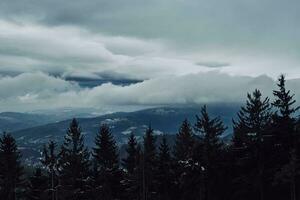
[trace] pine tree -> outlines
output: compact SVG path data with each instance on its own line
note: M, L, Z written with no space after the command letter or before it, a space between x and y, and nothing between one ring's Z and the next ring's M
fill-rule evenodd
M275 131L278 135L279 141L283 146L288 151L295 146L294 143L295 130L296 120L294 115L299 109L299 107L293 107L297 100L294 100L294 94L290 94L290 90L286 90L286 83L285 76L281 75L278 80L277 86L280 89L272 91L275 98L274 102L272 104L277 110L274 116L274 124L273 124Z
M137 163L137 142L135 137L133 133L131 133L128 139L128 141L126 149L127 157L123 159L123 165L126 170L128 173L129 174L133 174L134 171L136 167Z
M269 102L269 97L262 99L262 95L260 91L256 89L252 94L247 94L246 106L241 107L239 112L237 121L233 120L234 128L234 136L233 141L235 146L242 146L240 145L249 146L261 142L266 131L270 124L271 120L271 106Z
M158 167L156 176L157 180L157 183L158 199L163 200L171 200L172 198L172 192L174 181L174 172L172 168L172 161L170 153L170 150L165 134L159 147L158 160Z
M154 177L157 166L157 162L156 147L155 142L156 144L156 138L154 135L154 130L153 130L150 125L146 131L144 138L144 143L143 164L143 200L152 200L156 198L155 184Z
M126 199L131 200L141 200L143 197L143 183L144 161L144 155L142 151L141 145L137 143L136 137L132 134L131 134L128 139L127 148L126 147L127 156L124 160L123 158L123 164L127 173L126 172L125 179L125 183L124 183L126 190Z
M15 200L19 198L21 194L22 190L24 186L24 181L22 177L23 175L23 168L21 164L21 155L19 151L18 150L17 145L15 140L10 134L4 133L0 139L0 195L1 199L10 200Z
M263 200L265 195L264 194L264 190L265 162L266 157L265 152L265 140L270 140L271 136L269 130L271 122L271 106L269 102L269 98L267 97L263 99L260 91L256 89L252 94L247 93L247 98L246 105L241 107L239 112L237 121L233 121L234 126L234 130L233 145L236 151L240 151L239 157L237 159L243 160L254 164L252 167L253 169L248 178L253 183L253 187L258 191L259 195L259 199ZM253 177L256 181L253 181Z
M193 199L194 197L193 192L199 188L194 188L195 184L192 173L193 173L193 169L189 167L193 160L193 154L196 142L195 141L195 136L192 128L188 120L186 118L182 123L176 136L175 144L173 150L174 159L175 163L175 167L174 171L176 180L175 181L175 189L174 193L176 194L177 198L184 199ZM198 186L198 181L197 184Z
M29 178L29 185L27 189L27 194L26 196L28 200L47 200L48 198L47 190L48 188L48 180L47 176L43 175L42 172L41 168L37 168L34 173L34 175Z
M201 116L196 116L197 122L196 120L195 129L200 135L202 150L201 160L202 162L201 164L204 168L204 179L203 177L204 182L203 187L204 185L204 193L203 195L205 200L213 199L213 197L217 192L213 193L213 184L217 184L216 179L216 174L218 174L218 168L220 165L220 156L224 148L224 145L220 139L220 137L226 129L219 117L213 118L211 119L207 111L206 106L203 106L201 110Z
M130 200L138 199L139 189L138 191L139 186L139 183L137 179L139 178L138 169L140 149L139 149L136 138L133 133L131 133L128 139L126 150L127 155L126 156L123 160L123 166L126 171L125 179L124 182L124 186L126 189L126 195L127 199L132 199Z
M174 148L174 152L175 160L180 161L184 161L189 159L192 157L192 153L194 144L194 136L191 125L190 124L187 119L185 119L182 124L177 135L176 134L176 139Z
M56 153L56 144L54 141L50 141L49 144L44 146L43 151L43 158L41 161L43 165L47 171L49 175L48 181L49 179L49 181L51 200L55 200L57 183L58 183L58 164L59 158L57 154Z
M286 182L290 183L290 191L292 200L296 199L296 176L299 174L297 165L299 158L300 152L297 152L298 148L297 149L299 137L296 133L297 121L295 117L296 112L299 110L299 107L295 107L296 100L294 100L294 94L290 94L290 90L286 90L286 83L285 76L281 75L278 80L277 87L278 85L278 90L274 90L273 93L275 99L272 105L277 109L276 113L274 114L273 121L273 128L274 132L277 137L276 145L281 145L282 148L277 156L278 157L277 161L280 165L280 170L276 176L279 177L286 177L281 173L289 173L290 180ZM289 172L284 169L290 169Z
M142 200L144 197L144 172L144 155L141 147L140 144L138 144L136 150L136 162L137 160L136 166L132 175L129 175L127 178L127 184L128 182L126 189L127 198L125 199L132 200Z
M60 156L59 161L59 166L60 180L62 187L62 191L57 191L58 196L63 196L67 199L87 199L87 189L88 185L87 180L89 173L89 169L90 165L89 160L89 154L88 150L84 145L84 138L82 134L81 135L81 130L78 123L76 119L73 119L68 130L66 136L65 134L64 142L61 148Z
M101 195L102 199L108 200L119 199L122 194L122 188L120 183L122 176L121 172L119 168L118 152L116 144L110 129L108 125L102 123L100 130L95 139L95 148L93 148L93 155L96 165L97 177L95 177L96 188L97 192Z

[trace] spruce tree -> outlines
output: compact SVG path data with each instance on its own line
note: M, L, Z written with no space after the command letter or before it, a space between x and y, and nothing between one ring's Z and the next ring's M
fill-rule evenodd
M56 144L54 141L50 141L49 144L44 146L43 151L43 158L41 161L49 176L48 175L49 186L51 198L51 200L54 200L56 195L56 189L58 182L58 164L59 158L56 151Z
M156 199L155 182L154 175L155 177L155 172L157 168L157 164L156 143L156 138L154 135L154 131L150 125L146 131L144 138L144 143L143 164L143 200L152 200Z
M222 122L219 117L214 118L210 118L209 114L208 114L206 106L203 106L201 110L201 116L196 115L196 120L195 128L199 135L202 148L202 154L200 159L201 163L199 164L203 167L203 171L204 175L203 177L204 185L203 183L204 189L203 195L205 200L213 199L218 192L213 190L213 186L215 188L219 188L214 186L217 182L217 177L218 171L220 168L220 163L222 152L224 149L224 145L220 138L220 136L225 132L226 128Z
M176 139L174 148L174 152L175 160L180 161L184 161L189 159L192 157L192 153L194 144L194 136L191 125L190 124L187 119L185 119L182 124L176 136Z
M252 94L248 93L247 98L246 105L241 107L240 111L237 113L238 117L237 121L233 120L234 130L234 136L233 138L234 146L239 147L244 146L250 146L259 142L263 140L263 134L266 130L267 126L270 124L271 116L271 106L269 102L269 98L262 99L262 95L260 91L256 89Z
M95 186L96 192L100 194L102 199L109 200L117 199L121 198L122 192L121 182L122 174L119 168L118 152L116 144L110 129L108 125L102 124L98 133L95 139L95 146L93 149L93 157L95 161L96 165L96 169Z
M290 94L290 90L286 90L286 83L285 76L281 75L278 80L277 87L278 85L278 90L273 90L273 94L275 98L274 102L271 104L276 108L276 112L274 116L274 122L273 126L274 126L275 133L277 133L278 138L278 142L283 145L283 146L288 152L291 148L295 147L294 139L295 135L295 127L296 123L295 114L299 109L299 107L295 107L296 100L294 100L294 94Z
M276 162L279 163L279 167L280 169L276 177L289 177L288 181L283 180L280 182L285 182L289 183L290 187L290 192L292 200L296 199L296 193L297 189L296 182L296 178L299 174L298 165L300 153L298 148L299 144L299 137L297 134L297 121L295 117L296 112L299 110L299 107L295 107L296 100L294 98L294 94L291 94L290 90L286 90L286 83L285 76L281 75L278 80L277 87L278 85L278 90L274 90L273 94L275 98L274 102L272 104L276 109L273 119L273 133L277 136L276 145L282 147L279 151Z
M158 158L158 166L156 175L157 181L157 185L158 199L163 200L171 200L172 198L172 193L174 182L174 172L172 164L172 161L170 153L170 148L167 142L166 136L164 135L162 139L162 141L159 147Z
M238 117L237 122L233 120L234 128L233 146L235 149L235 151L239 151L237 159L240 159L236 162L244 162L251 163L252 169L243 173L248 173L248 178L247 182L251 183L252 187L256 190L260 197L255 197L262 200L264 199L265 182L264 178L265 174L265 161L267 157L265 150L266 140L270 140L272 135L271 136L269 130L271 122L272 113L271 112L271 105L268 97L262 99L262 95L260 91L256 89L252 94L248 93L247 98L246 105L241 107L240 111L238 113Z
M129 174L133 174L135 168L137 163L137 142L135 137L133 133L131 133L128 139L126 150L127 155L126 158L123 159L123 165L126 170L128 173Z
M87 149L84 144L84 138L81 133L81 129L76 119L73 119L68 130L66 136L65 134L64 142L61 148L59 160L59 168L60 180L62 188L59 192L57 190L58 196L62 196L66 199L87 199L87 191L88 185L87 180L89 173L89 169L90 165L89 160L89 153Z
M136 139L136 138L132 132L128 138L128 140L126 150L126 156L123 160L123 166L126 171L125 180L124 179L124 184L126 188L126 195L127 199L137 199L138 195L138 189L137 191L138 186L138 182L136 181L139 159L139 153L138 145Z
M125 186L126 188L126 198L124 199L133 200L141 200L145 197L143 196L144 186L144 155L141 147L140 144L137 144L136 153L136 166L133 172L133 174L127 174L126 181L127 182Z
M194 149L196 143L195 138L192 127L186 118L182 123L176 136L175 142L173 150L174 159L175 163L174 170L176 180L175 181L175 186L176 190L174 192L178 198L183 199L190 199L194 198L193 191L198 190L198 188L194 189L195 185L192 176L193 170L189 167L192 162Z
M23 175L23 168L21 164L21 155L19 151L15 140L10 134L4 133L0 139L0 195L1 199L10 200L14 200L19 199L22 194L24 185L24 181L22 177Z
M34 174L29 179L29 185L27 189L27 193L26 198L29 200L46 200L50 199L48 197L48 180L47 176L43 175L41 168L36 168Z

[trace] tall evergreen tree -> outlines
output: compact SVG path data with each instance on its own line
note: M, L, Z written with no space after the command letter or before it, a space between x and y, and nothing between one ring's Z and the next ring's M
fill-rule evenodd
M156 175L157 181L157 185L158 199L163 200L169 200L173 199L172 196L174 181L174 172L172 164L172 161L170 153L170 148L167 142L166 136L164 135L162 139L162 141L159 147L158 158L158 166Z
M95 148L93 148L93 155L96 165L96 175L95 180L97 193L98 191L102 198L102 199L109 200L117 199L121 198L122 193L121 182L120 184L121 178L121 172L119 168L118 152L116 144L110 129L108 125L102 124L98 133L95 139Z
M127 198L125 199L132 200L142 200L144 197L144 188L145 184L144 179L144 154L140 145L141 144L138 144L136 150L136 160L137 162L136 166L132 175L128 174L127 181L130 184L127 184L126 190Z
M43 165L47 171L49 175L48 181L49 181L50 190L51 200L55 200L56 194L56 189L58 182L58 164L59 158L56 151L56 144L54 141L50 141L49 144L44 146L43 151L43 158L41 161Z
M176 136L175 144L173 150L174 159L175 163L175 179L176 177L175 186L175 192L177 197L181 199L191 199L195 198L193 193L197 190L198 191L199 187L195 188L195 185L198 185L197 178L191 174L194 173L194 168L189 166L192 166L191 161L192 163L193 154L196 142L195 141L195 136L192 128L188 120L186 118L182 123Z
M204 175L203 179L204 183L204 191L203 195L205 200L213 199L218 192L213 190L213 186L217 183L217 178L218 170L220 167L220 156L224 148L224 145L220 138L220 136L225 132L226 128L222 122L219 117L214 118L210 118L209 114L208 114L206 106L203 106L201 110L201 115L196 117L197 120L195 126L196 131L200 134L200 140L202 148L202 153L200 161L202 161L201 165L204 167L203 170Z
M22 190L24 186L24 181L22 177L23 175L23 168L21 164L21 155L19 151L15 140L10 134L4 133L0 139L0 195L1 199L10 200L14 200L19 199L22 194Z
M294 100L294 94L290 94L290 90L286 90L286 83L285 76L281 75L278 80L277 87L278 85L278 90L273 90L273 94L275 98L274 102L271 104L277 109L274 118L274 125L273 125L278 137L280 143L289 151L289 149L294 147L295 126L296 124L295 114L299 109L299 107L295 107L296 100Z
M187 160L192 157L192 153L194 144L194 136L191 125L190 124L187 119L185 119L182 124L180 128L178 134L177 132L176 139L174 149L174 155L176 160L178 161L182 161Z
M256 89L252 94L248 93L247 96L246 106L242 106L239 112L237 121L233 120L234 130L234 134L233 141L235 146L242 146L240 145L249 146L259 143L263 140L264 134L266 135L267 128L269 128L271 120L271 106L269 102L269 97L262 99L262 95L260 91Z
M299 137L296 130L297 125L297 121L295 117L296 112L299 110L299 107L295 107L296 100L294 98L294 94L291 94L289 90L286 89L286 83L285 76L281 75L278 80L277 87L278 85L278 90L274 90L273 93L275 99L273 103L274 107L277 109L274 115L273 120L274 121L273 126L274 133L277 137L276 145L282 147L277 155L278 158L276 162L280 164L279 167L281 168L277 177L286 177L284 173L288 173L291 175L287 176L290 177L289 181L282 180L282 182L287 182L290 186L290 192L292 200L296 199L296 192L297 188L296 183L296 176L299 174L298 167L297 167L300 154L299 150L297 146L299 146ZM290 171L285 170L290 168Z
M253 163L252 169L248 170L249 176L247 176L248 181L253 183L254 190L258 191L259 197L254 197L263 200L264 198L264 188L265 182L264 178L265 174L265 162L266 156L265 147L263 147L267 144L263 142L266 140L270 140L271 135L269 130L271 122L271 106L269 102L269 97L263 98L260 91L256 89L252 94L248 93L247 98L246 105L241 107L240 111L238 113L238 117L237 122L233 120L234 128L234 132L233 143L235 150L242 152L237 159L241 162L241 160L247 161L249 166L249 163Z
M156 138L154 135L154 131L150 125L146 131L144 138L144 143L143 164L143 200L152 200L156 198L155 183L155 179L154 179L156 168L157 170L157 164L156 143Z
M66 136L65 134L64 142L61 148L60 156L59 161L59 166L60 180L62 187L62 191L58 191L59 196L64 196L64 199L70 199L74 200L78 199L87 199L87 190L88 186L87 184L87 180L89 173L89 169L90 165L89 160L89 154L88 149L84 145L84 138L81 133L81 129L76 119L73 119L68 130Z
M134 199L139 199L139 191L140 185L138 180L140 177L139 170L140 148L138 145L136 138L133 133L131 133L128 139L126 150L126 156L123 160L123 166L126 171L125 181L124 182L126 189L126 194L127 199L136 200Z
M34 173L29 179L29 185L27 189L27 193L26 198L29 200L48 200L48 190L47 192L48 186L48 180L47 176L43 175L42 172L41 168L37 168Z
M128 141L126 149L127 157L123 159L123 165L126 170L127 170L128 174L133 174L134 171L136 167L137 163L137 143L136 138L133 133L131 133L128 139Z

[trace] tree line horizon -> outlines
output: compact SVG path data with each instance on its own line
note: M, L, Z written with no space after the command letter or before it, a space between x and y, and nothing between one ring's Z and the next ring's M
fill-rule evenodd
M84 136L77 120L73 119L60 146L53 140L44 145L40 167L35 167L30 173L21 162L21 154L18 149L16 141L11 134L4 133L0 138L0 199L11 200L175 200L265 200L300 199L300 172L299 168L300 148L300 118L296 115L298 110L294 96L286 87L285 75L280 75L277 81L277 89L273 90L274 101L265 96L257 89L247 95L246 105L241 106L236 119L232 120L233 128L233 135L230 143L225 143L220 137L227 128L219 117L210 117L206 106L202 107L193 126L186 118L181 124L174 143L171 147L165 134L158 145L151 125L146 129L143 139L140 143L132 132L129 136L126 147L126 156L120 160L120 152L110 128L107 124L101 124L94 141L94 146L90 151L84 143Z

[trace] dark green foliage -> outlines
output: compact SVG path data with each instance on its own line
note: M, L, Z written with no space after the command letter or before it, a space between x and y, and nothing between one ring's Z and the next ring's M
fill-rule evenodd
M153 131L154 131L150 125L146 131L144 138L144 148L142 164L143 176L143 198L149 200L156 199L156 193L155 189L156 187L155 178L155 174L157 167L157 161L156 142L156 138L154 135Z
M45 200L49 199L48 195L49 191L48 186L48 177L44 175L43 174L41 168L37 168L34 173L29 179L29 183L26 194L26 199L31 200Z
M285 76L281 75L278 80L277 87L278 85L278 90L274 90L273 92L275 99L272 105L275 107L276 111L273 116L273 120L272 129L273 133L276 137L276 144L279 150L276 154L276 158L275 162L278 168L275 181L276 184L283 185L288 185L290 192L291 199L296 199L297 183L297 178L299 178L299 158L300 154L299 149L299 135L297 132L297 120L295 115L299 108L300 107L295 107L296 100L294 100L294 94L290 94L290 90L286 90L286 83Z
M99 168L102 169L111 169L118 168L119 166L118 155L116 143L114 139L110 129L108 125L104 124L102 125L101 125L99 133L96 135L95 142L95 146L93 149L93 156L97 162Z
M158 194L157 199L160 200L171 200L173 196L172 192L174 189L175 176L174 172L172 158L171 160L170 148L168 145L167 140L165 136L164 135L161 143L159 147L158 158L158 166L156 174L157 184L157 190Z
M41 162L45 168L48 174L48 187L51 198L51 200L54 200L57 193L58 177L58 169L59 165L58 164L59 158L56 151L56 144L54 141L50 141L49 144L44 146L43 151L43 156L44 156Z
M20 160L21 156L18 150L16 142L14 138L10 134L4 133L0 139L0 195L1 199L10 200L14 200L18 199L22 195L24 186L24 180L22 179L23 173L23 168Z
M59 160L59 171L61 188L59 193L65 197L64 199L87 199L87 192L88 184L87 180L89 173L89 165L90 167L89 154L88 149L84 145L84 138L82 134L81 135L81 130L76 119L73 119L68 130L63 144L61 148Z
M126 170L127 170L128 174L133 174L134 170L135 170L137 163L137 142L135 137L133 133L131 133L128 139L128 141L126 149L127 157L123 159L123 165Z
M224 145L220 138L226 129L219 117L215 118L210 118L205 105L201 110L201 116L196 116L197 120L195 126L196 131L200 136L200 140L198 145L200 146L201 152L195 160L199 160L199 163L202 167L202 189L203 193L199 195L203 196L203 198L207 200L216 198L216 194L218 194L218 187L214 187L218 184L219 172L221 168L221 156L224 150Z
M121 188L122 173L119 167L118 152L117 148L116 143L112 135L110 128L106 124L102 124L98 133L95 139L95 146L93 149L93 156L95 164L94 181L95 181L94 190L96 194L100 195L101 199L108 200L118 199L122 197L122 186Z
M202 144L204 153L203 161L207 164L205 165L210 166L210 162L211 162L218 158L218 154L222 152L223 148L223 143L220 138L220 136L225 132L226 128L223 123L220 119L219 117L211 119L209 115L208 114L206 106L203 106L201 110L201 116L196 116L197 120L195 126L196 131L199 133L200 137L200 143Z
M287 90L285 85L286 81L284 75L281 75L278 80L277 87L278 85L278 90L274 90L273 93L275 97L275 101L271 104L276 108L276 112L275 112L273 117L274 123L273 122L274 133L276 134L277 138L286 150L288 153L290 150L290 148L294 147L295 127L296 122L295 115L296 111L300 108L298 107L293 107L296 102L294 99L294 94L290 94L290 90Z
M174 155L176 160L179 161L187 160L192 157L192 152L194 144L194 136L191 125L190 124L187 119L185 119L182 124L177 135L176 136L176 140L174 148Z
M238 113L238 117L237 121L233 121L234 127L234 136L233 138L234 146L239 147L247 146L251 146L256 144L262 141L267 134L267 130L270 126L271 120L271 106L269 102L269 98L262 99L262 95L260 91L256 89L252 94L247 94L246 106L241 107L240 111Z
M124 186L126 189L125 191L126 199L130 199L132 200L141 198L140 192L141 188L141 182L140 184L139 180L141 177L140 169L141 165L140 166L141 156L141 151L140 147L137 142L136 138L133 133L131 133L128 139L126 150L127 156L126 154L126 158L123 159L123 166L127 173L126 173L124 181Z
M296 102L296 100L294 100L294 94L290 94L290 90L287 90L286 87L286 82L285 77L284 75L280 75L277 85L278 86L278 90L274 90L273 93L274 97L275 95L275 101L274 99L273 105L277 108L279 113L277 113L280 117L285 118L289 118L300 108L298 107L293 107L293 106Z
M273 140L273 136L270 131L272 114L271 111L271 106L269 102L269 98L262 98L262 93L257 89L251 94L248 93L247 98L246 105L242 107L238 113L238 117L237 121L233 121L234 129L233 148L236 153L236 160L240 165L240 170L244 177L236 180L238 185L247 185L248 188L251 188L250 193L245 193L246 196L254 196L253 198L265 199L264 188L267 182L266 171L266 163L270 163L266 160L271 157L265 149L267 145L272 149L269 142Z

